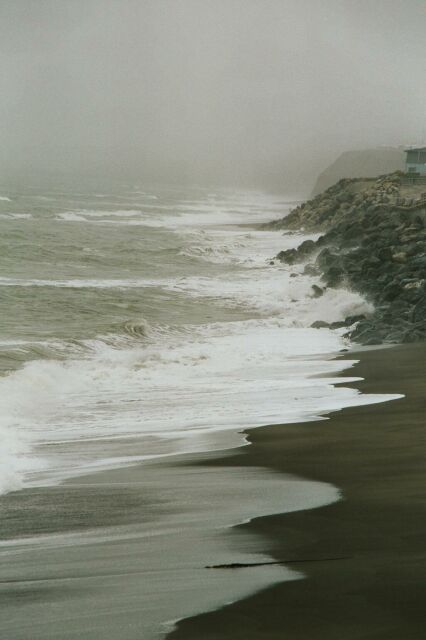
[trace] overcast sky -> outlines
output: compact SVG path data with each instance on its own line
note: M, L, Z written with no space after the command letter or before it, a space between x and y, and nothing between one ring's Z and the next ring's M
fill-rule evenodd
M188 182L251 185L282 183L287 189L309 181L342 150L420 142L426 133L426 0L0 0L0 169L7 174L59 169L76 175L97 173L139 180L184 180Z

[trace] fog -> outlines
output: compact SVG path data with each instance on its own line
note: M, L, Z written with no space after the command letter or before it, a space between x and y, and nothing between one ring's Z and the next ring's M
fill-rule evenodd
M343 150L421 142L426 128L426 2L418 0L0 0L0 106L1 140L0 167L3 176L23 177L30 175L104 176L117 179L250 186L295 191L310 187L317 174Z

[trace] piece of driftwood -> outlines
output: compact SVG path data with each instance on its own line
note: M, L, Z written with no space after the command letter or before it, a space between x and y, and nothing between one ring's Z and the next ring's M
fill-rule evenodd
M252 563L233 563L214 565L209 565L204 568L211 569L237 569L271 565L290 564L300 563L319 562L333 561L349 559L352 557L350 556L339 556L337 557L315 558L287 559L283 560L272 561Z

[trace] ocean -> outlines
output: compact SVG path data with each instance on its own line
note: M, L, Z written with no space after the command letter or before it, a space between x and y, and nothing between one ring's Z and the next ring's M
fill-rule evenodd
M335 359L338 352L351 347L342 330L313 329L314 320L335 321L370 310L369 304L353 291L332 288L316 298L311 285L320 283L319 278L303 274L303 265L288 266L272 259L278 252L318 236L264 230L260 224L285 215L295 203L281 195L223 189L187 188L130 184L98 189L34 188L0 194L0 292L2 307L0 319L0 490L4 501L24 498L28 510L6 523L0 558L11 581L19 565L21 578L30 558L52 558L52 549L90 547L85 535L112 545L112 560L119 541L138 539L138 557L153 562L164 554L164 542L157 548L152 537L167 530L169 557L196 558L195 547L208 539L211 558L216 559L208 532L257 515L314 506L338 499L338 489L314 483L259 475L199 472L194 482L190 474L171 472L175 462L245 445L245 430L268 424L326 419L327 413L347 406L383 401L387 396L367 396L341 384L354 378L335 377L352 362ZM63 487L80 486L80 501L91 478L113 470L119 476L130 468L141 468L140 490L168 497L163 512L151 517L134 533L114 521L114 534L104 521L70 541L66 523L53 532L33 522L32 499L59 494ZM131 630L123 637L157 637L158 625L241 595L278 579L290 579L283 568L270 568L248 578L229 577L213 580L200 592L193 566L184 579L192 599L180 589L183 600L153 598L151 589L136 591L145 604L143 636ZM30 637L49 638L42 608L30 604L29 614L35 626ZM21 618L8 610L4 630L10 638L28 638ZM188 549L176 548L176 526L192 541ZM161 584L179 580L176 566L171 576L162 565ZM84 638L109 637L99 623L92 635L86 632ZM73 610L76 637L81 624L79 608ZM216 491L229 492L223 504L215 502ZM219 559L228 558L221 541ZM214 518L205 514L214 503ZM184 502L177 525L176 512ZM60 637L56 627L51 637Z

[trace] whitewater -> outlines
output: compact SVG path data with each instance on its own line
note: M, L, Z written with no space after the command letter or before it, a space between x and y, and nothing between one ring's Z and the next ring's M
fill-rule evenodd
M381 402L398 396L363 394L345 384L357 380L349 373L354 360L336 357L352 348L342 330L311 328L316 319L331 322L372 309L356 292L329 289L319 298L311 287L321 281L304 273L304 265L289 267L274 259L275 254L316 236L265 230L261 224L286 214L294 204L283 197L256 192L133 185L91 185L77 190L58 185L50 190L32 188L3 194L0 205L0 505L2 511L0 636L16 640L60 638L159 640L183 617L214 609L280 581L302 579L304 574L284 565L271 566L262 539L237 525L259 516L316 508L342 499L338 486L276 473L261 467L227 466L224 460L230 454L242 455L249 430L271 424L326 420L329 413L349 406ZM256 566L243 571L207 570L205 566L253 562Z
M311 236L263 230L259 224L285 214L294 205L281 197L255 192L184 190L169 186L148 190L129 184L110 193L41 192L36 190L1 197L2 257L0 284L4 310L0 330L0 439L0 492L45 485L101 468L131 464L169 455L237 446L245 439L239 431L268 424L317 419L345 406L383 400L345 387L335 375L352 363L335 359L337 352L350 346L340 330L310 328L314 320L336 321L371 309L359 295L346 290L329 290L320 298L315 298L312 288L320 279L303 274L303 266L291 267L272 260L279 250L294 247Z

